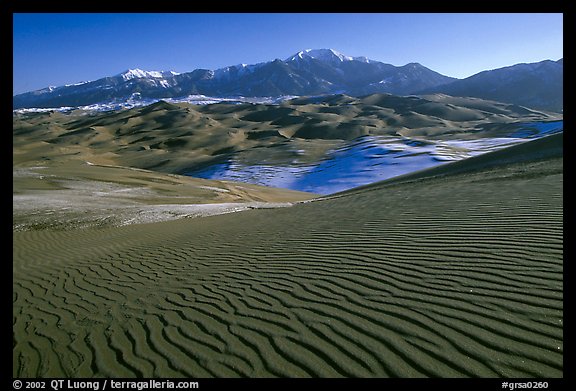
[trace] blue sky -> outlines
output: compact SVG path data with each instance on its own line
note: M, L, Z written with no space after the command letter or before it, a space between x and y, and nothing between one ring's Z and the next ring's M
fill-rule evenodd
M214 69L241 63L251 64L280 58L284 59L301 50L309 48L331 48L350 56L361 56L395 65L416 62L448 76L463 78L487 69L493 69L522 62L535 62L547 59L556 60L563 57L563 15L550 13L484 14L429 13L425 14L377 13L318 13L176 14L162 13L114 14L13 14L13 93L17 94L53 85L58 86L114 75L131 68L185 72L200 68Z

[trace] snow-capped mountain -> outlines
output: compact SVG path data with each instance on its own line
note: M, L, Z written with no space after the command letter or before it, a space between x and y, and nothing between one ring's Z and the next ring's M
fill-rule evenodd
M352 61L371 62L365 57L353 57L347 56L335 50L331 49L307 49L297 53L285 60L288 62L302 60L305 58L312 58L329 64L332 63L332 64L347 61Z
M277 59L272 61L249 65L241 64L214 70L198 69L191 72L179 73L168 71L147 71L139 69L131 69L117 75L97 80L59 87L52 87L13 96L13 109L36 107L43 108L69 106L75 107L139 97L143 99L179 98L191 95L203 95L213 97L267 97L315 95L347 92L351 94L369 92L387 92L397 94L409 94L421 88L437 86L456 80L437 73L417 63L418 72L407 72L407 68L394 66L362 57L350 57L331 49L308 49L297 53L284 60ZM383 80L387 82L378 84Z
M551 64L516 66L489 71L495 77L485 77L481 74L462 80L445 76L417 63L396 66L362 57L351 57L332 49L307 49L296 53L284 60L277 59L257 64L239 64L214 70L198 69L184 73L169 71L147 71L139 69L131 69L117 75L96 80L57 87L50 87L14 96L12 109L72 107L99 105L105 107L129 102L165 99L183 99L188 96L205 96L217 99L241 97L267 97L323 95L341 93L358 96L376 93L388 93L400 95L435 92L493 99L540 108L561 107L563 89L558 89L558 67L562 73L562 61ZM515 88L509 88L515 79ZM527 88L521 89L527 79ZM490 93L499 90L503 93Z
M118 76L123 78L123 80L127 81L132 79L145 78L159 79L162 78L169 78L179 74L179 73L171 71L145 71L137 68L135 69L130 69L118 75Z

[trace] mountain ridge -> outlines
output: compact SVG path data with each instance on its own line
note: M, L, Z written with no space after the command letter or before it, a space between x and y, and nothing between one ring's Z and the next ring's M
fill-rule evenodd
M363 57L350 57L331 49L308 49L289 56L286 60L276 59L271 61L254 64L239 64L213 70L205 69L196 69L189 72L179 73L168 71L146 71L138 68L130 69L118 74L91 81L56 87L50 87L13 96L13 109L37 107L43 108L90 105L114 99L145 98L176 98L191 95L201 95L218 97L227 96L305 96L349 92L362 95L365 86L373 84L368 93L381 92L397 94L409 94L421 88L430 87L449 82L456 79L442 75L419 64L413 65L412 68L399 67ZM417 67L417 73L426 74L427 78L424 83L413 76L413 67ZM378 84L383 79L388 82Z
M424 89L419 93L442 93L455 96L471 96L479 98L513 103L524 106L559 112L563 112L563 58L557 61L545 60L534 63L521 63L505 67L483 71L471 76L446 85Z
M148 71L137 68L127 70L113 76L56 87L52 86L13 96L13 109L38 108L77 107L116 101L181 98L197 95L221 98L234 97L268 97L329 95L343 93L354 96L362 96L377 93L386 93L403 96L417 94L442 93L450 95L476 97L518 104L540 109L562 111L562 83L563 61L519 64L494 70L484 71L464 79L457 79L443 75L416 62L398 66L362 57L351 57L332 49L306 49L286 58L253 64L238 64L213 70L197 69L182 73L171 71ZM500 93L491 93L485 89L501 91ZM549 74L542 67L547 65Z

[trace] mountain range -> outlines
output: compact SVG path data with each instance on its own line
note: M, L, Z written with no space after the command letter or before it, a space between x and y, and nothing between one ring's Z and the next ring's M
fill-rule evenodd
M134 69L112 76L92 81L57 87L50 87L13 96L13 109L36 108L76 107L115 101L179 98L195 95L218 97L268 97L326 95L343 93L355 96L361 96L376 93L387 93L397 95L425 94L438 92L456 96L477 97L559 112L563 110L563 60L555 61L548 60L531 64L519 64L508 67L483 72L461 80L443 75L417 63L396 66L362 57L350 57L331 49L308 49L297 53L284 60L276 59L272 61L249 65L241 64L215 70L197 69L186 73L147 71Z
M563 59L556 61L547 60L535 63L524 63L488 71L484 71L467 78L450 83L425 89L422 93L442 93L454 96L467 96L512 103L533 108L562 112L563 108Z

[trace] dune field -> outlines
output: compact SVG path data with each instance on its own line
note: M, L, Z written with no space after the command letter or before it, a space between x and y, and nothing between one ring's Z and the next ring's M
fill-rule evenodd
M259 208L204 217L135 224L89 224L82 229L63 229L29 220L30 210L21 214L23 229L13 232L13 377L534 377L563 377L563 135L555 134L493 152L340 193L317 198L310 194L278 191L264 197L261 188L242 189L242 185L173 176L193 163L202 166L219 155L264 145L272 147L290 135L262 128L282 120L288 132L302 132L294 142L311 157L333 147L336 139L313 144L305 141L314 134L314 121L303 129L295 110L311 110L330 121L334 107L297 105L273 108L215 105L197 109L159 104L147 110L163 110L168 116L130 111L99 118L95 124L88 116L75 119L73 131L69 116L42 124L41 115L15 120L14 182L21 196L43 195L45 191L68 191L82 205L87 187L99 183L95 191L108 193L118 210L129 204L174 204L180 195L186 204L198 204L198 197L208 197L213 204L244 201L289 203L283 207ZM418 122L418 126L397 128L393 132L417 132L423 121L432 121L427 136L434 138L434 122L456 124L460 118L478 122L478 132L497 132L470 111L454 109L456 102L443 102L443 112L423 118L412 106L408 117L390 111L390 119ZM179 143L192 143L179 133L198 131L178 125L181 115L194 116L204 127L222 135L222 143L201 145L203 138L196 138L194 148L182 149ZM370 134L370 110L383 110L378 99L368 97L362 106L338 102L341 112L361 110L367 121L359 129ZM241 110L241 130L218 131L218 110ZM151 122L162 128L164 120L174 124L171 136L150 144ZM324 122L326 135L346 128ZM507 113L491 113L492 122L521 108L509 107ZM289 154L293 144L278 144L276 150ZM270 133L251 135L250 124ZM419 101L422 112L439 106ZM546 114L531 113L535 120L551 120ZM72 179L81 177L81 188L71 186ZM165 170L163 174L126 168ZM38 179L47 169L53 180ZM169 149L181 151L168 160ZM277 118L267 111L283 110ZM58 163L61 156L68 156L66 164ZM43 141L51 127L53 137ZM106 170L106 183L99 179ZM99 170L92 178L89 169Z
M201 106L184 103L173 104L162 101L142 108L98 113L75 111L71 113L45 112L14 115L14 165L19 165L32 160L31 156L46 164L72 159L101 164L126 166L173 174L189 173L233 158L241 164L250 165L262 164L273 165L312 164L322 159L328 151L344 146L360 137L389 136L419 140L472 140L482 138L507 136L522 123L558 121L564 117L560 114L544 112L513 105L471 98L455 98L439 94L422 97L400 97L382 94L376 94L356 99L345 95L310 98L297 98L277 105L221 103Z

